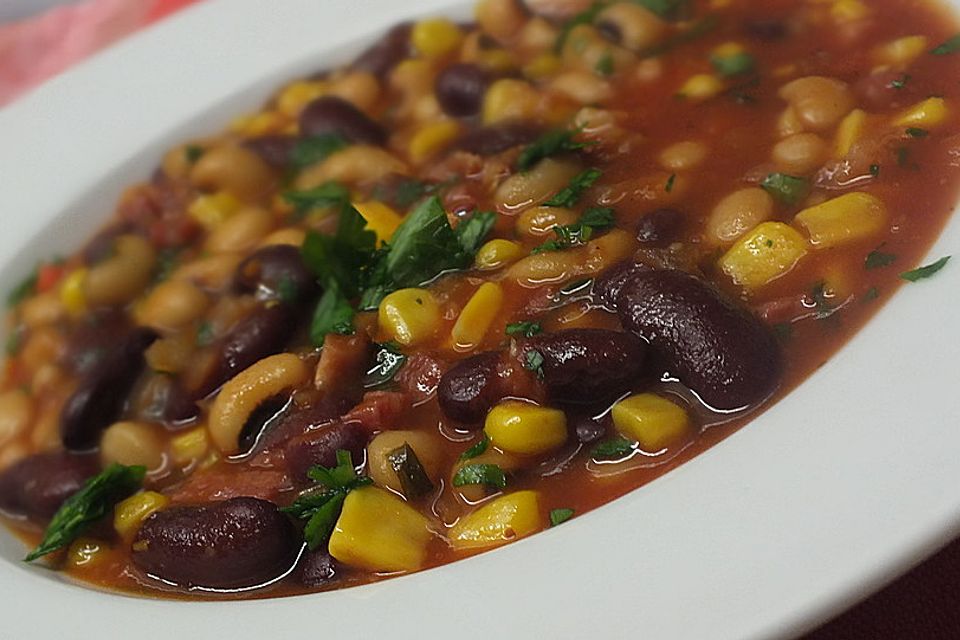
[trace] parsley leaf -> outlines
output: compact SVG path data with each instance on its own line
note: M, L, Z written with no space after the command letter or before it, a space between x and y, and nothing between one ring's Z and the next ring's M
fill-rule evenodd
M325 159L334 153L347 147L349 142L340 135L330 133L299 140L293 148L291 154L291 162L296 170L301 170Z
M511 323L506 326L505 333L510 336L519 335L530 338L543 332L542 326L539 322L533 321L521 321L523 322Z
M384 386L392 380L407 361L407 356L400 351L394 343L377 344L378 348L374 367L367 371L362 381L364 388L375 388Z
M534 254L565 249L585 243L593 236L594 232L612 227L615 221L613 209L595 207L585 211L578 222L570 225L563 225L554 227L554 232L557 237L553 240L545 242L532 250Z
M586 24L592 24L596 18L607 6L605 2L595 2L590 8L574 16L562 25L560 33L555 44L555 52L560 54L571 32L578 26Z
M350 197L350 192L344 185L331 181L305 191L288 191L283 194L284 200L297 208L298 212L303 213L314 208L325 208L349 203Z
M528 171L541 160L561 153L575 151L587 147L588 143L574 141L574 137L580 133L580 129L575 130L556 130L545 133L531 144L524 148L517 160L517 167L522 171Z
M202 347L209 346L214 340L215 336L214 327L212 323L208 321L205 321L200 323L197 329L195 342L198 347Z
M682 10L686 9L690 0L633 0L635 3L640 5L662 18L674 18L678 16Z
M478 464L463 465L454 476L452 481L453 485L457 487L469 485L481 485L494 487L500 489L505 488L507 483L506 477L503 471L498 465L492 464Z
M64 547L68 545L92 525L110 512L115 504L132 494L140 488L146 473L145 466L125 466L114 463L84 483L80 490L68 498L56 512L50 522L39 545L25 557L25 561L30 562Z
M549 516L551 524L551 526L556 526L569 520L575 513L573 509L567 508L552 509Z
M9 293L6 300L7 306L11 307L15 306L27 298L35 292L38 276L38 272L35 268L31 273L15 286Z
M910 127L905 130L905 133L909 136L915 138L924 138L929 135L929 131L921 128Z
M900 274L901 278L910 282L914 282L931 277L947 265L952 256L946 256L931 264L906 272Z
M543 369L544 359L543 355L535 349L528 350L524 357L523 364L524 368L535 373L539 379L543 380L544 374Z
M723 56L711 55L711 64L720 76L725 77L731 77L748 73L752 71L755 67L756 62L753 56L746 52L739 52L731 55Z
M676 174L671 174L668 178L665 184L665 193L671 193L673 189L675 182L676 178Z
M606 77L613 75L615 68L615 63L612 55L608 52L598 60L594 68L597 74Z
M186 145L184 148L184 157L189 164L193 164L203 156L205 152L204 148L198 145Z
M879 289L875 286L868 289L864 294L864 300L869 301L873 300L879 297L880 293Z
M595 446L592 451L592 456L597 459L614 459L621 458L634 451L634 443L620 436L604 441Z
M869 168L870 175L875 178L880 176L881 168L879 164L871 164Z
M872 251L865 257L865 269L870 270L886 267L896 261L897 257L895 254L885 253L880 251L880 248Z
M309 334L311 342L316 346L322 346L327 334L334 333L344 335L354 334L353 320L355 313L354 309L349 300L342 294L336 281L330 281L315 309L312 317Z
M571 180L570 184L544 203L544 206L553 207L561 207L570 208L574 206L585 191L591 187L602 175L601 170L594 168L590 168L577 175Z
M458 459L462 461L474 458L485 452L488 448L490 443L490 438L485 432L481 439L462 453Z
M889 85L889 87L896 90L900 90L904 88L911 78L910 74L902 74L899 78L892 81Z
M960 51L960 34L957 34L944 42L930 51L931 54L941 56L952 54Z
M810 190L809 182L806 179L781 173L771 173L761 182L761 187L769 193L775 198L785 204L791 206L796 204L806 197Z

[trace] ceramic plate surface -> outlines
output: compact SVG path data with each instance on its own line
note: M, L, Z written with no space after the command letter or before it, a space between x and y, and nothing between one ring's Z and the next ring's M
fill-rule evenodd
M21 563L24 547L5 531L0 532L0 637L20 640L128 638L370 638L644 638L701 639L790 637L819 623L922 559L960 531L960 394L956 389L960 356L960 264L951 264L934 279L904 287L865 329L797 390L726 441L642 489L560 527L493 552L427 572L363 587L296 598L224 603L158 601L107 594L68 583L55 573ZM107 218L124 186L147 177L168 145L220 129L233 117L259 105L283 80L347 60L381 30L405 17L429 13L467 16L467 6L446 0L283 0L210 0L112 48L0 112L0 291L6 291L43 256L74 250ZM929 257L960 252L960 219L957 215L943 233Z

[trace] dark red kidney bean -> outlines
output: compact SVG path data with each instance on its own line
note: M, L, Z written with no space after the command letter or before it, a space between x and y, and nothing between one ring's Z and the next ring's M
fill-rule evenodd
M382 145L386 140L386 131L381 125L370 118L351 103L341 98L333 96L324 96L313 101L305 107L299 118L300 128L303 135L309 137L331 134L339 135L351 142L362 144Z
M241 321L226 335L210 347L215 354L213 363L201 382L191 390L191 397L196 398L206 397L235 375L263 358L280 352L296 330L296 316L290 306L285 304L274 304L269 306L261 306Z
M646 345L642 341L627 333L601 329L572 329L550 334L539 335L525 341L520 348L526 359L534 351L543 356L542 379L551 400L556 403L567 404L592 404L603 398L607 398L621 394L636 385L644 371Z
M339 568L338 564L326 550L319 550L305 553L301 563L300 580L303 585L312 588L317 588L329 585L336 580Z
M402 23L389 30L380 41L373 45L360 55L352 64L352 68L369 72L382 79L401 61L408 57L411 51L410 34L412 27L410 23Z
M317 293L318 287L315 278L306 265L299 249L289 245L274 245L262 248L245 259L238 265L234 277L235 287L242 292L260 292L271 298L279 299L291 304L310 299Z
M111 351L117 343L117 337L125 335L131 330L130 320L122 311L112 309L95 312L84 317L71 327L67 336L67 346L61 363L74 373L81 376L95 368Z
M636 238L642 244L655 247L665 247L677 240L683 229L685 218L681 212L673 209L664 208L656 210L641 217L637 224L636 231Z
M307 472L312 466L334 467L337 463L336 454L338 450L345 450L351 453L353 461L358 464L362 461L367 440L367 433L355 422L334 422L290 439L284 447L284 457L290 474L296 484L301 485L308 483Z
M24 516L38 520L49 520L66 499L78 491L87 480L99 471L97 456L72 454L65 451L32 455L17 462L0 474L0 510L12 516Z
M439 74L435 82L435 94L440 105L447 114L457 117L466 117L474 115L479 112L488 83L488 76L478 65L464 63L450 65Z
M199 416L200 411L198 405L190 397L177 379L163 374L156 374L145 386L138 401L137 417L142 420L153 422L159 422L171 429L181 428L190 424Z
M618 314L624 327L649 343L649 351L658 366L675 376L713 409L734 410L757 405L771 395L779 383L782 371L781 353L775 337L756 317L695 276L676 270L636 272L621 289L617 300Z
M279 577L291 568L301 546L291 521L272 503L258 498L240 497L204 506L190 506L174 507L154 513L142 525L132 545L132 558L135 565L149 575L180 586L222 589L234 589L258 586Z
M440 408L447 417L464 424L480 427L487 413L503 396L503 387L498 374L501 360L501 352L484 352L460 361L448 370L441 378L437 390L437 397Z
M594 281L593 294L596 301L611 312L616 312L617 306L617 300L623 287L636 275L650 269L647 265L626 261L615 266Z
M297 143L298 139L292 136L278 135L268 135L246 140L243 145L255 153L268 165L279 170L286 169L290 164L293 150Z
M579 415L571 417L570 422L578 441L583 444L588 444L596 442L602 439L607 434L607 424L608 420L598 420L592 417Z
M151 329L137 328L116 339L114 345L103 356L83 377L74 393L69 397L62 410L60 420L60 435L65 448L74 451L90 450L96 446L101 432L119 417L126 401L144 366L144 350L159 337Z
M541 130L536 124L521 122L504 124L474 129L463 135L454 142L452 148L483 156L488 156L497 154L517 146L527 144L535 140L539 135Z

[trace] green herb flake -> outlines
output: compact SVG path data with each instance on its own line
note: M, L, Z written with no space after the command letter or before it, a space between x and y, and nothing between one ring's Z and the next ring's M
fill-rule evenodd
M462 453L458 459L462 461L472 459L484 453L488 449L490 442L490 438L485 432L481 439Z
M331 181L322 184L315 188L303 191L288 191L283 194L283 199L302 213L315 208L324 208L348 204L350 199L350 192L348 188L337 182Z
M874 286L868 289L864 294L864 301L870 301L874 300L878 298L880 293L878 287Z
M543 332L542 326L539 322L531 321L523 321L521 322L511 323L506 326L505 333L509 336L521 336L529 338L533 337Z
M517 160L517 168L522 171L527 171L537 164L542 159L563 153L575 151L587 147L589 143L575 141L574 139L580 132L579 128L574 130L554 130L544 134L531 144L524 148Z
M886 267L896 262L897 256L894 254L882 252L879 248L867 254L864 265L867 270L872 270Z
M911 76L908 74L902 74L899 78L892 81L889 85L890 88L897 90L902 90L908 83L911 79Z
M66 500L54 515L46 529L39 545L25 557L25 561L30 562L65 547L81 535L92 525L111 512L115 504L137 491L141 486L146 473L146 468L142 466L125 466L115 463L110 465L98 474L86 481L80 489Z
M570 184L544 203L544 206L570 208L576 205L583 193L593 185L602 175L602 171L595 168L589 168L576 176L571 180Z
M615 222L615 215L613 209L609 208L594 207L585 211L578 222L570 225L563 225L554 227L555 239L544 243L531 250L535 254L561 250L583 244L593 236L594 232L607 229L613 226Z
M725 77L731 77L744 74L749 73L755 69L756 63L755 58L750 54L746 52L740 52L735 54L726 56L717 56L715 55L711 57L711 64L720 76Z
M619 436L599 443L592 449L592 455L595 459L602 460L606 460L622 458L634 451L634 443L627 439Z
M36 287L38 275L37 269L34 269L30 274L21 281L9 292L6 301L8 307L14 307L30 296L34 294Z
M571 519L575 513L574 509L566 508L552 509L549 515L551 526L557 526Z
M669 19L677 19L689 6L691 0L632 0L637 4L642 6L653 13L662 18Z
M331 155L349 146L348 140L337 134L323 134L299 140L294 146L291 153L291 162L294 167L298 171L322 161Z
M408 357L399 350L398 346L393 343L377 344L378 349L375 358L375 366L366 372L362 382L365 389L382 387L390 383L406 362Z
M215 336L213 323L205 321L200 323L197 329L195 342L198 347L202 347L209 346L214 340Z
M665 193L671 193L674 187L675 182L676 178L676 174L671 174L668 178L665 184Z
M960 33L952 37L930 51L931 54L941 56L953 54L960 51Z
M597 74L606 77L612 76L615 70L615 62L611 53L608 52L599 59L594 68Z
M523 364L524 368L535 373L539 379L543 380L544 374L543 370L544 358L543 356L538 350L532 349L525 353Z
M343 335L351 335L355 331L353 323L355 311L349 300L342 293L336 282L331 281L315 308L310 325L310 340L316 346L322 346L325 340L326 335L333 333Z
M932 277L934 275L946 266L952 256L946 256L931 264L906 272L900 274L900 278L910 282L915 282Z
M607 6L606 2L595 2L590 8L574 16L562 25L559 35L554 46L556 53L560 53L563 49L570 34L577 26L592 24L596 18Z
M184 157L189 164L193 164L199 160L205 153L205 149L198 145L186 145L184 148Z
M910 127L905 130L905 133L912 138L924 138L929 135L929 131L921 128Z
M869 168L870 175L876 178L880 175L881 168L879 164L871 164Z
M505 473L498 465L492 464L483 464L477 463L465 465L458 470L454 476L452 482L455 487L471 485L480 485L492 487L499 489L505 488L507 484Z
M805 198L810 192L810 182L804 178L781 173L771 173L761 182L761 187L781 202L789 206L795 205Z
M903 167L907 166L909 162L910 152L908 148L903 146L899 146L901 147L896 148L894 152L896 160L898 166Z

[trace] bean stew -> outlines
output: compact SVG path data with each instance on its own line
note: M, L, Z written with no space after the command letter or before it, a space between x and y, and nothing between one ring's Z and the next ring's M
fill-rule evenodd
M43 260L9 297L7 357L0 380L0 513L32 550L27 557L99 586L135 594L204 598L268 597L335 589L442 565L566 522L657 478L725 438L795 387L838 350L904 283L924 281L952 264L923 258L956 204L960 179L960 28L942 6L892 0L480 0L470 24L434 16L394 27L351 64L285 83L259 111L238 118L224 131L170 148L149 180L124 192L109 223L74 255Z

